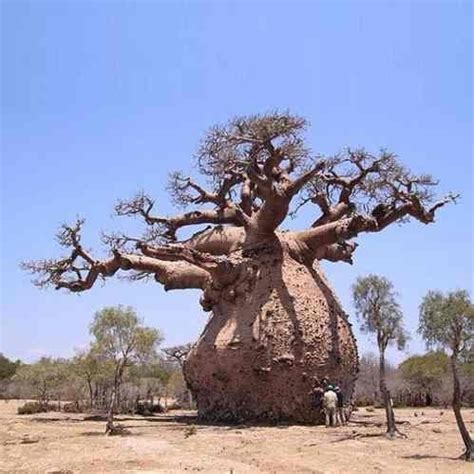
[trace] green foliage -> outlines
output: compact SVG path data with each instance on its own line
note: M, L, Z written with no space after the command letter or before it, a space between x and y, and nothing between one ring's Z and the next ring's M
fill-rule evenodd
M121 359L146 361L155 355L156 348L161 342L163 338L157 329L142 326L141 322L132 307L116 306L118 307L107 307L96 313L90 328L90 332L94 337L93 350L104 357L115 361Z
M413 356L402 362L399 367L403 379L412 385L419 388L432 391L442 384L443 378L449 375L449 357L443 352L430 352L426 354Z
M396 299L397 295L393 288L393 284L386 278L375 275L369 275L366 277L359 277L356 281L352 288L354 305L356 310L356 314L361 324L360 328L362 332L376 334L379 348L385 350L388 344L395 343L400 351L406 346L408 335L403 327L401 309Z
M10 360L1 353L0 354L0 380L9 379L14 375L21 363L18 359L16 362L14 362Z
M456 353L469 353L472 349L472 345L474 342L474 306L470 299L468 292L464 290L459 290L450 292L446 295L439 291L430 291L424 298L420 307L420 318L418 331L422 336L428 347L434 347L447 348Z
M48 357L43 357L36 363L20 366L15 376L15 380L26 382L32 387L36 394L37 399L41 402L47 401L54 395L56 390L67 380L69 373L69 363L63 359L55 359Z

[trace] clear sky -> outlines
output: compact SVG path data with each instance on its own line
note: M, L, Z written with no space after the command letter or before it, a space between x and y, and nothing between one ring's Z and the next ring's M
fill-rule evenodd
M111 217L114 202L143 188L155 197L163 214L173 212L164 186L169 172L176 169L189 170L194 150L205 128L233 116L287 108L311 121L308 141L315 152L332 154L346 145L362 145L374 152L383 146L395 152L412 170L430 172L440 179L439 192L456 191L463 195L458 204L442 209L435 225L427 226L417 223L393 227L380 234L360 237L355 265L329 264L324 266L348 313L352 315L350 287L356 277L370 272L388 276L399 291L407 327L414 334L408 352L421 352L424 347L416 335L419 302L428 289L467 288L473 295L473 186L472 3L453 1L347 1L162 2L158 1L42 1L2 0L1 5L1 330L0 351L11 357L32 360L43 354L68 356L88 342L88 326L96 309L120 303L134 306L148 324L162 328L168 345L195 340L206 320L195 291L165 293L159 285L111 281L79 296L34 288L18 266L21 260L60 255L53 237L59 223L86 216L85 244L97 248L99 231L124 226L122 220ZM301 228L311 221L309 210L289 225ZM362 352L376 348L367 338L358 336ZM407 355L391 352L395 362Z

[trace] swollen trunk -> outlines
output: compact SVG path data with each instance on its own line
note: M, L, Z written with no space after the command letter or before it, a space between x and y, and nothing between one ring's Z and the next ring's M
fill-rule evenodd
M240 282L214 305L212 315L197 344L189 354L184 367L185 378L197 404L199 416L204 419L238 422L242 420L263 421L324 422L320 408L314 406L312 392L325 376L341 387L347 400L351 399L358 366L357 350L351 327L335 296L329 287L320 269L314 270L270 246L266 249L260 249L251 262L254 279Z

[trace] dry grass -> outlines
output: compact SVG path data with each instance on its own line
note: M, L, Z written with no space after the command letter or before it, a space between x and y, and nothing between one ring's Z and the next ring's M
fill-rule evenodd
M276 427L248 426L211 426L199 424L192 416L192 412L180 412L152 417L123 417L118 419L132 434L126 437L105 437L103 422L84 421L84 415L51 413L36 415L16 415L17 402L0 402L0 471L8 473L98 473L107 472L122 473L145 472L173 473L187 471L200 471L208 473L282 473L295 472L299 473L398 472L447 472L451 473L472 472L473 466L457 459L463 450L452 413L448 410L430 409L417 410L411 409L396 409L401 430L408 435L408 439L387 440L383 435L383 410L377 408L373 413L362 409L354 414L354 422L345 427L328 429L320 426L282 426ZM472 432L474 419L474 409L464 410L465 418ZM188 436L191 429L194 436Z

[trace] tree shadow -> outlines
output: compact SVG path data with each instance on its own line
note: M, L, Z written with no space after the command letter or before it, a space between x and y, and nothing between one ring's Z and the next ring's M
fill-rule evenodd
M29 421L45 423L65 422L76 423L84 421L82 419L67 417L62 418L60 417L33 417L35 418L30 418L30 420Z
M345 441L350 440L354 440L366 438L386 438L386 433L378 432L376 433L367 433L363 434L361 433L351 434L331 441L331 443L336 443Z
M401 458L406 459L418 460L429 459L437 459L452 460L457 461L462 459L462 457L455 457L443 456L424 454L415 454L413 455L401 456Z

